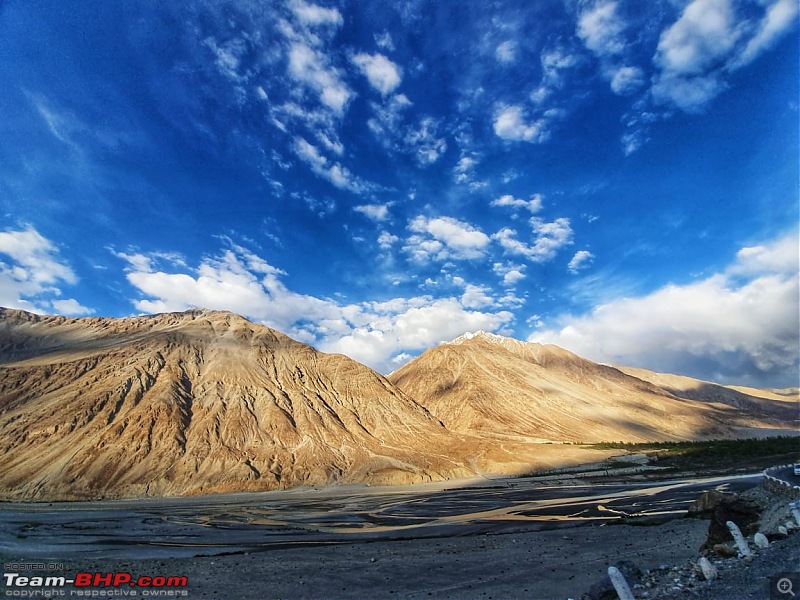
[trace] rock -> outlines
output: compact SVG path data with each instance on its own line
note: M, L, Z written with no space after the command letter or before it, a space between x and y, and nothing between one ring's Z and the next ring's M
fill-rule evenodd
M769 540L763 533L759 532L754 535L754 544L759 548L765 549L769 547Z
M719 556L723 558L729 558L738 556L738 552L732 545L723 543L713 545L713 549L715 553Z
M724 500L733 498L733 495L720 492L716 490L707 490L700 495L689 507L687 511L687 516L695 518L706 518L710 516L718 505Z
M709 526L707 538L701 549L714 548L716 544L730 541L732 537L727 525L728 520L735 523L744 535L752 535L757 529L757 522L761 512L758 506L737 496L732 496L721 500L713 509Z

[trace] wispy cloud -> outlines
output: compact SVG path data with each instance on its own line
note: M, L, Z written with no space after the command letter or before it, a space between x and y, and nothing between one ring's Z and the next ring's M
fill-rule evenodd
M294 140L293 150L298 157L311 167L312 171L338 188L355 192L363 192L367 186L338 162L332 161L323 156L318 148L304 139L299 137Z
M405 142L406 147L412 150L418 164L422 166L427 166L437 162L447 149L447 143L444 137L439 132L440 126L435 120L429 117L426 117L422 119L417 127L409 130L406 135Z

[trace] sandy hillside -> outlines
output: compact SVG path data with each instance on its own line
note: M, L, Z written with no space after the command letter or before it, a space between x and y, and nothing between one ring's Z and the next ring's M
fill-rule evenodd
M0 490L13 497L83 497L190 494L229 490L268 489L346 481L405 483L469 475L475 471L450 457L461 455L461 438L450 434L437 419L375 372L344 356L323 354L280 333L229 313L197 311L126 319L70 319L3 310L0 331Z
M593 363L556 346L529 343L482 332L466 335L427 351L389 376L391 381L427 408L450 429L461 432L478 432L500 436L519 436L552 441L639 441L729 437L736 434L740 427L793 428L797 414L790 402L779 402L720 387L728 395L713 398L685 393L686 389L664 384L666 380L644 376L650 372L636 372Z

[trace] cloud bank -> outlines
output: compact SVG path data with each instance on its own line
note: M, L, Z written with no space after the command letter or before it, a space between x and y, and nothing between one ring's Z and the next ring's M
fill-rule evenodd
M710 378L715 380L757 385L797 386L800 369L800 289L798 255L798 235L793 233L766 244L742 248L731 265L725 270L700 281L684 285L668 285L646 296L617 299L597 307L585 315L564 315L559 320L559 328L536 331L529 340L556 344L596 361Z

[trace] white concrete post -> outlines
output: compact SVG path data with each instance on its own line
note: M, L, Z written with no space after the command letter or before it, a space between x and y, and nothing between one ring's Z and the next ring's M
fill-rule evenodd
M612 584L617 593L620 600L635 600L630 588L622 573L621 573L617 567L611 566L608 569L608 574Z
M736 544L740 557L752 557L753 555L746 540L737 525L732 521L727 521L726 524Z

